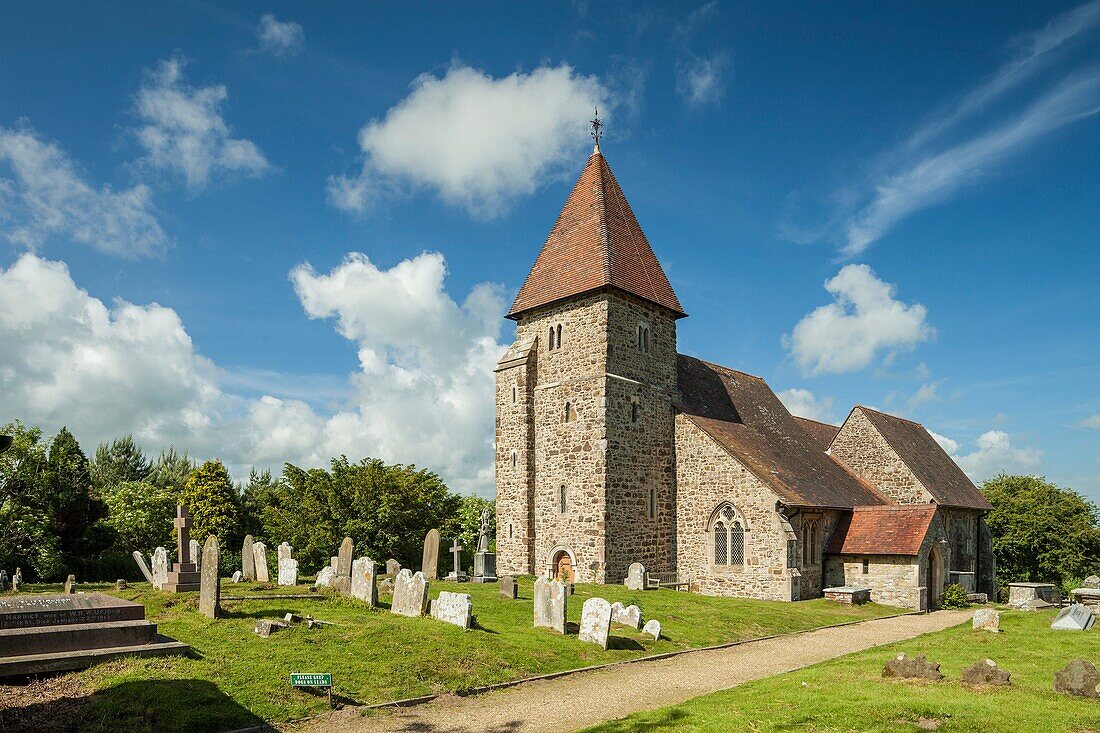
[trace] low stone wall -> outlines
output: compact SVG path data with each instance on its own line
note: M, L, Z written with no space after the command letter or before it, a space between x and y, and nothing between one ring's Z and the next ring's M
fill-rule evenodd
M864 556L845 555L840 556L829 556L826 561L826 579L831 585L841 586L866 587L871 589L871 600L878 603L921 611L927 607L927 591L920 583L919 559L909 556ZM863 572L865 559L867 563L867 573Z

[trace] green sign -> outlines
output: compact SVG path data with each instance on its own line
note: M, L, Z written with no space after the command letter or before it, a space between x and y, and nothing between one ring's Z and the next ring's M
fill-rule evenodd
M307 687L332 688L332 675L329 673L291 673L291 684L295 687Z

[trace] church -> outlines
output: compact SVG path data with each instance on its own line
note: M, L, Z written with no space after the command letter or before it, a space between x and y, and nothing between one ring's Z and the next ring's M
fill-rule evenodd
M790 601L820 597L824 588L843 585L870 588L873 601L920 610L936 608L946 583L961 583L968 591L993 592L994 560L985 516L992 506L920 424L859 405L853 408L840 427L791 415L763 378L678 353L676 329L685 312L600 149L598 141L507 315L516 322L516 340L497 363L495 455L498 574L540 574L586 583L621 583L631 562L643 563L652 580L703 594Z

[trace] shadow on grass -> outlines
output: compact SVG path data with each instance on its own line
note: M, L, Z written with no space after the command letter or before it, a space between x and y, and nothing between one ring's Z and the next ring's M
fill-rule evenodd
M227 610L223 607L218 615L218 619L247 618L282 620L288 612L301 617L302 614L300 609L265 609L252 612L246 612L238 610Z
M153 680L124 682L88 695L64 696L41 702L0 710L0 730L30 733L65 733L78 731L92 733L124 731L140 733L191 733L195 731L224 731L265 725L265 721L233 701L211 682L193 679Z
M488 727L469 727L465 726L453 727L441 727L425 721L411 722L399 730L405 733L512 733L522 728L522 721L511 721Z
M609 636L608 643L608 649L625 650L645 650L644 646L636 640L624 637L614 636Z
M494 630L483 626L480 624L479 620L476 616L471 619L471 629L494 635L499 635L500 632Z
M654 731L680 730L688 714L676 708L672 708L658 712L653 720L636 720L632 718L628 718L603 724L596 729L600 733L634 733Z

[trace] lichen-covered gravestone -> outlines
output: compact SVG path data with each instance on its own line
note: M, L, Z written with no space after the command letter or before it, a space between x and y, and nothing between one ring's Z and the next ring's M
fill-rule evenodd
M437 599L431 602L431 616L436 619L468 630L472 623L472 604L469 594L442 591Z
M241 570L237 570L232 574L231 578L234 583L240 583L243 579L243 574Z
M370 558L361 557L353 561L351 581L351 595L359 600L366 602L371 608L378 605L378 590L376 580L375 564Z
M64 584L64 594L73 594L76 583L75 575L69 574Z
M337 575L350 577L352 566L354 547L354 541L349 537L345 537L341 543L338 554Z
M209 535L202 552L205 561L202 565L200 572L199 612L210 618L216 618L220 612L220 580L219 569L220 553L218 539L213 535Z
M168 582L168 558L166 549L163 547L157 547L154 551L152 558L152 570L153 586L159 590L163 588Z
M974 612L972 623L973 630L983 630L995 633L999 633L999 612L992 609L979 609Z
M1055 674L1053 688L1055 692L1094 699L1100 699L1100 673L1092 663L1086 660L1079 659L1072 661Z
M439 530L433 528L427 532L424 542L422 558L422 571L426 578L430 580L438 579L438 572L441 538Z
M401 571L401 566L399 562L392 558L386 561L386 574L391 576L395 576Z
M593 643L606 650L608 645L612 610L609 602L602 598L594 597L585 601L582 607L582 613L578 640Z
M616 602L611 605L612 611L612 622L630 627L636 629L642 628L642 618L640 610L638 606L632 605L624 607L621 602Z
M962 671L962 681L967 684L974 685L986 685L1001 686L1010 685L1010 673L998 667L992 659L982 659Z
M500 578L500 586L499 591L501 596L514 600L518 598L518 588L515 577L509 576L504 576Z
M429 581L422 572L412 573L407 569L402 569L396 577L391 606L392 613L409 617L418 617L423 616L427 608L429 585Z
M200 545L196 539L189 539L190 556L191 562L195 565L197 570L201 572L201 563L202 553Z
M908 658L903 652L887 662L882 672L882 676L888 678L920 678L934 680L940 680L944 676L940 671L940 664L928 661L922 653L913 658Z
M334 569L329 565L322 568L316 577L315 586L319 588L324 587L331 587L334 579L337 577Z
M391 578L384 578L378 585L379 593L382 595L392 595L394 587L394 580Z
M661 635L661 623L653 618L646 623L642 629L643 632L652 636L655 641L659 640Z
M565 583L559 580L552 580L541 576L534 582L534 626L550 628L562 634L566 634L566 618L568 593Z
M292 557L292 549L287 542L282 542L277 549L277 556L279 561L293 558Z
M259 582L265 583L270 582L269 568L267 560L266 547L265 543L256 541L253 545L253 551L255 567L255 579Z
M242 549L242 572L244 581L254 581L256 577L254 550L254 541L252 535L248 534L244 539Z
M298 560L291 558L284 558L279 560L278 565L278 577L277 582L279 586L292 586L297 585L298 579Z
M645 567L640 563L634 562L628 568L627 576L624 582L627 588L633 590L638 591L645 590L646 586L646 577L647 575Z

